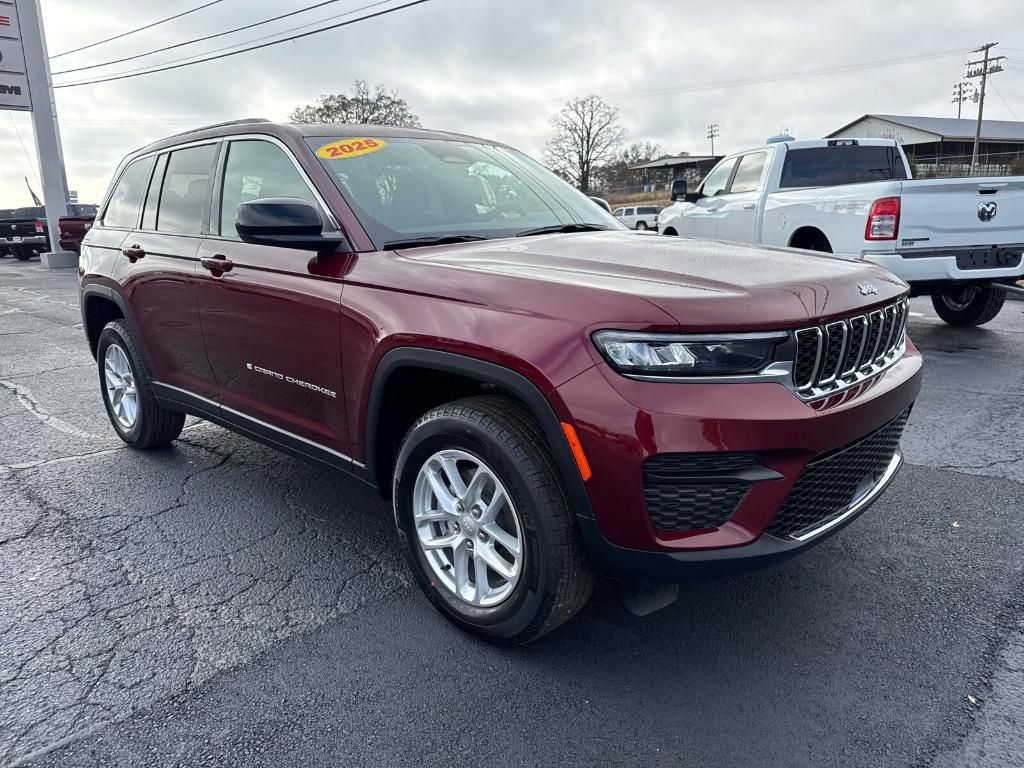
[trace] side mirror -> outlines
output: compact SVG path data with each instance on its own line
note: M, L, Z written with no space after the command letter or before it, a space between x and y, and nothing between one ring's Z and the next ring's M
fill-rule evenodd
M302 198L258 198L241 203L236 210L235 226L241 240L246 243L316 251L334 251L347 242L340 233L323 234L323 223L319 210Z
M677 179L672 182L671 189L671 201L674 202L684 199L687 194L687 181L684 179Z
M607 212L611 214L611 208L608 202L602 198L595 196L589 196L592 201Z

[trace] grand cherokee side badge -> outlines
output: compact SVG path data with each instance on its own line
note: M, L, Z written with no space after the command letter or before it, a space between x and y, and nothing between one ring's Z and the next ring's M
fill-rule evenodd
M858 288L862 296L874 295L878 293L877 288L874 284L859 284Z

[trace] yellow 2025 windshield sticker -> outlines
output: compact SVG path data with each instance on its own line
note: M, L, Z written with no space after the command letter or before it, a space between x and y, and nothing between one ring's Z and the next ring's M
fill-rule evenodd
M386 147L387 143L381 139L367 138L348 138L324 145L317 150L316 156L327 159L347 159L357 157L376 152Z

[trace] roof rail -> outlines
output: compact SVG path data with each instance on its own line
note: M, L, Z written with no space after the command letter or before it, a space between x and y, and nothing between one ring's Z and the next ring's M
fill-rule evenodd
M211 129L239 125L265 123L269 123L273 121L263 118L245 118L236 120L220 122L191 129L174 134L165 138L173 138Z

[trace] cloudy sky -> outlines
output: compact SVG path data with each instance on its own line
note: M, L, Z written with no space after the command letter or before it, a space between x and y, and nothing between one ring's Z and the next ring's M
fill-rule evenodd
M785 128L799 138L819 137L867 112L955 116L950 89L963 74L966 51L993 40L1008 60L986 102L986 118L1024 119L1024 4L1017 0L988 0L985 4L947 0L765 3L761 0L729 0L725 2L574 0L432 0L422 5L320 35L215 62L117 82L62 89L56 91L69 183L85 203L99 200L120 157L147 142L201 124L247 116L284 120L293 107L315 100L318 94L346 89L356 78L398 89L425 125L500 139L538 156L550 133L548 120L568 97L595 93L619 107L631 140L652 140L670 152L706 153L706 124L720 124L719 152L752 146ZM318 0L223 0L209 8L145 32L53 61L55 71L121 58L239 26L314 4ZM56 54L202 4L196 0L41 0L51 54ZM54 77L60 83L172 61L316 22L370 4L372 0L338 0L315 10L272 24L131 62ZM30 116L13 112L0 117L0 208L30 204L22 177L28 175L39 192Z

